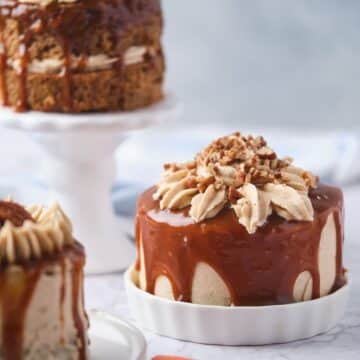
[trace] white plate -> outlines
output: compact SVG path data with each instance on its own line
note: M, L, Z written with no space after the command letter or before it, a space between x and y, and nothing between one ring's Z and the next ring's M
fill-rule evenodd
M89 332L90 340L90 354L91 360L145 360L146 354L146 340L140 331L134 326L122 320L117 317L105 312L97 310L92 310L89 312L90 328Z
M138 323L141 327L162 335L178 339L200 343L224 345L259 345L288 342L308 338L327 331L336 325L343 316L348 298L349 288L348 284L330 295L314 300L284 305L258 306L245 306L229 307L200 305L164 299L141 290L134 284L135 274L131 267L125 274L125 285L131 310Z

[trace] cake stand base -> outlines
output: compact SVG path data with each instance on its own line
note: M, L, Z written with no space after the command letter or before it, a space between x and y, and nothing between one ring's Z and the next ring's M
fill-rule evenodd
M28 132L44 151L45 167L45 179L51 190L51 199L59 202L74 224L74 236L86 246L87 258L86 273L96 274L124 270L133 261L135 252L134 246L127 238L122 219L116 216L113 210L111 200L111 188L115 179L116 171L114 152L131 130L139 129L152 125L174 120L179 115L180 107L174 95L167 95L162 102L142 110L126 112L75 114L45 113L36 112L16 113L9 109L0 109L1 125L15 129Z

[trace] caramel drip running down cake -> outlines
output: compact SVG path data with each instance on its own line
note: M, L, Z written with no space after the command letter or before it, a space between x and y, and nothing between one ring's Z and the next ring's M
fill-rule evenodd
M162 29L162 14L159 0L0 0L0 98L3 106L12 106L18 111L32 110L55 112L72 112L130 110L153 104L162 98L162 88L164 69L164 60L160 40Z
M71 223L57 203L49 207L33 206L27 209L11 201L0 201L0 358L5 360L32 359L88 359L88 340L87 336L88 320L84 309L83 286L83 269L85 261L84 248L73 238Z
M163 176L159 183L142 194L138 200L136 221L137 261L135 267L138 286L149 293L175 300L201 304L222 305L258 305L283 304L319 298L333 292L345 283L342 259L343 231L343 196L340 189L322 184L313 174L294 165L292 158L279 158L262 137L245 136L237 133L216 140L197 155L192 162L165 164Z

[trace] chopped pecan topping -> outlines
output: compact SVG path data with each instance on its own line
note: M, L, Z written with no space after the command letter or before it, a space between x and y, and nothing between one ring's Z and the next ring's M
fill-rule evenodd
M200 192L204 192L207 188L209 185L214 184L216 179L215 178L214 176L210 176L208 177L203 179L199 179L198 186L198 188Z
M16 203L9 201L0 201L0 225L2 226L5 222L7 220L11 222L14 226L20 226L27 220L33 221L33 220L30 214L23 207Z
M293 160L289 158L279 158L274 150L269 147L263 137L244 136L239 132L220 138L213 142L197 155L193 161L181 164L165 164L166 172L164 178L158 185L154 198L159 200L162 207L166 203L168 208L190 206L190 213L196 221L209 217L215 216L223 207L231 205L235 210L240 222L248 226L251 231L262 224L273 210L286 218L297 219L296 211L280 196L282 192L287 192L290 198L297 199L303 206L302 218L306 220L311 218L312 211L307 194L310 188L316 188L318 179L309 172L292 165ZM249 214L255 218L249 221ZM275 199L279 204L274 204Z
M242 196L234 187L230 187L228 191L228 195L227 195L230 202L230 203L235 204Z
M175 172L175 171L179 170L179 168L177 164L173 163L165 163L163 166L164 170L170 170Z

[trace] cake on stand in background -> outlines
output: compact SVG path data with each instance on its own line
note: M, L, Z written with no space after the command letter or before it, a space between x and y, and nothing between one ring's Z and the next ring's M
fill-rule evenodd
M11 106L20 111L29 110L67 112L130 110L143 107L159 101L163 97L162 88L164 69L164 60L160 40L162 29L162 15L159 0L90 0L11 0L1 3L0 24L1 37L0 78L1 99L3 104Z
M60 202L73 221L76 236L86 241L88 258L86 270L95 274L123 269L128 266L134 253L134 246L128 241L123 224L114 214L110 196L111 187L115 180L116 171L113 153L130 131L171 120L177 116L179 108L175 97L168 93L163 93L164 59L161 45L162 23L162 12L159 0L11 0L0 3L0 80L1 98L4 105L0 110L0 125L28 132L46 153L43 178L50 188L53 198Z

